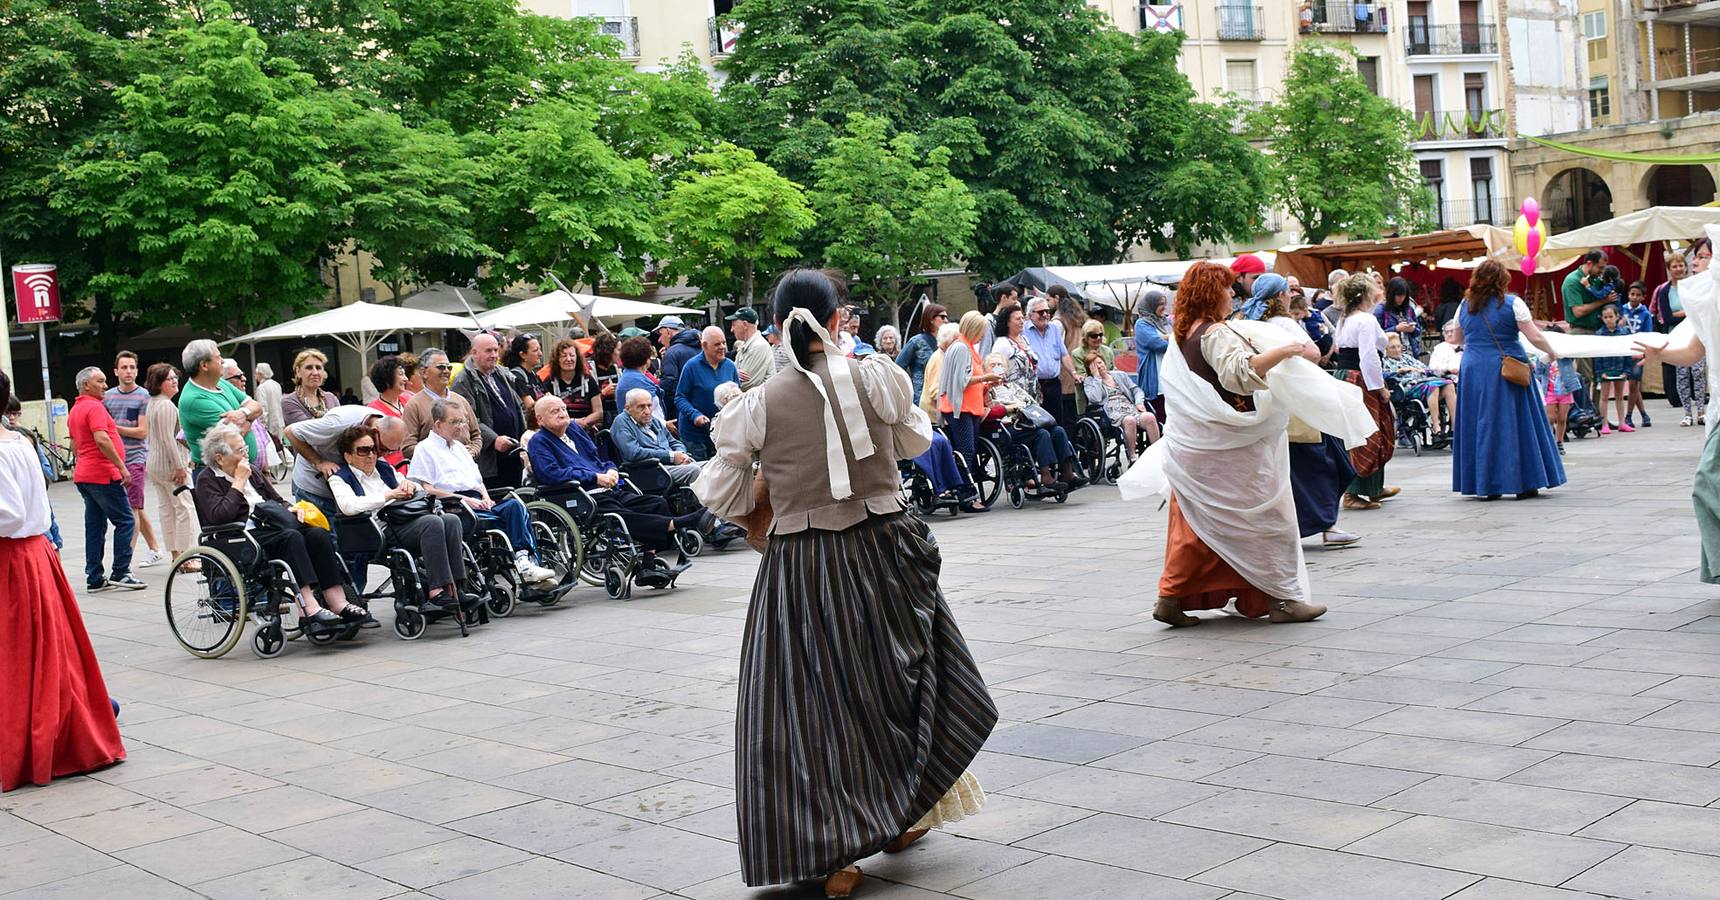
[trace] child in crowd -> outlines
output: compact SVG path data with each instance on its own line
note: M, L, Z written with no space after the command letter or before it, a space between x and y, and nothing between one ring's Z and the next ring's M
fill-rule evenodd
M1627 304L1621 311L1623 328L1630 334L1655 332L1653 315L1646 304L1649 294L1646 284L1640 280L1630 283L1627 294ZM1642 390L1643 364L1633 360L1629 369L1627 382L1629 393L1624 424L1633 425L1632 414L1640 414L1642 427L1651 427L1651 419L1644 406Z
M1568 419L1574 400L1574 392L1570 390L1563 377L1563 370L1575 369L1570 362L1552 361L1537 352L1532 355L1536 386L1543 386L1543 399L1547 417L1560 455L1566 453L1564 443L1568 426Z
M1606 265L1598 276L1583 276L1580 282L1590 297L1594 300L1612 299L1615 304L1622 298L1622 280L1618 266Z
M1394 379L1406 396L1422 400L1428 409L1430 426L1435 435L1443 437L1455 421L1456 387L1452 380L1432 374L1427 365L1406 351L1401 337L1398 333L1389 333L1387 337L1387 350L1382 362L1382 369L1387 376ZM1442 402L1447 411L1442 428Z
M1617 412L1618 424L1617 430L1628 433L1635 430L1628 420L1626 406L1629 389L1628 383L1632 362L1631 357L1601 357L1594 360L1596 376L1601 385L1600 411L1603 419L1599 434L1604 435L1610 434L1613 429L1606 413L1606 407L1609 400L1613 402ZM1595 333L1600 336L1623 336L1628 334L1623 325L1623 318L1618 305L1607 305L1601 312L1602 327Z
M1114 425L1122 429L1124 436L1124 448L1129 462L1134 462L1137 456L1137 434L1144 431L1149 444L1160 439L1160 430L1156 417L1148 409L1138 389L1131 384L1126 388L1116 380L1101 354L1094 353L1087 357L1087 375L1083 380L1083 388L1089 403L1102 405L1106 418Z
M1299 291L1292 291L1289 305L1289 317L1300 325L1304 329L1323 357L1330 355L1333 345L1333 329L1323 316L1313 314L1312 305L1306 295Z

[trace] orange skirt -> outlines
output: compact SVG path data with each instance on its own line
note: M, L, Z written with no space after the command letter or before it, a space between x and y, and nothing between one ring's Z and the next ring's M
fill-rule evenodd
M1234 599L1237 612L1245 616L1255 618L1267 615L1273 599L1252 586L1228 563L1201 541L1184 519L1174 492L1170 498L1166 551L1158 592L1159 596L1175 599L1183 611L1223 608Z

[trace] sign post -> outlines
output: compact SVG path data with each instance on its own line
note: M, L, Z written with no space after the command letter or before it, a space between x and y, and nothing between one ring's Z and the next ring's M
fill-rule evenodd
M10 312L8 308L4 284L0 281L0 371L4 371L9 377L15 377L10 342ZM3 253L0 253L0 271L4 270Z
M46 420L46 439L51 444L56 443L46 331L46 325L61 319L61 305L57 279L57 266L50 264L24 264L12 266L13 295L17 304L19 324L38 324L44 399L44 413Z

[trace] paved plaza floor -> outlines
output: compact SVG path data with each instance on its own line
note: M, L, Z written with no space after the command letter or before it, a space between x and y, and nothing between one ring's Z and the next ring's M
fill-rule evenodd
M1702 436L1659 405L1654 429L1572 444L1569 485L1535 501L1482 503L1449 494L1449 456L1398 457L1387 472L1404 494L1378 511L1344 515L1363 546L1308 554L1317 596L1333 608L1320 622L1279 627L1224 616L1176 633L1149 619L1165 533L1163 511L1119 502L1113 488L1082 490L1069 503L935 521L949 598L1004 718L973 768L991 797L984 812L897 855L867 859L860 897L1362 900L1574 900L1593 896L1688 900L1720 897L1720 587L1700 585L1689 487ZM555 609L525 608L462 639L447 627L405 643L386 627L325 650L296 642L277 660L258 661L243 644L223 660L194 660L175 645L162 616L163 568L141 570L151 590L80 598L121 717L130 760L106 771L0 796L0 896L154 900L161 897L720 898L822 896L810 886L750 891L738 879L732 745L739 640L757 556L740 548L701 558L673 592L640 591L627 603L584 587ZM67 484L53 490L75 583L81 584L80 503Z

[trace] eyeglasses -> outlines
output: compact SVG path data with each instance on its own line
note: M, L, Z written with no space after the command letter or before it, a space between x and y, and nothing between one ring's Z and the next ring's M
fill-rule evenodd
M440 371L451 371L454 366L450 363L443 363L428 367Z
M1048 318L1053 314L1048 310L1040 310L1032 313L1033 316L1037 318Z
M350 451L353 455L364 456L376 455L376 447L373 445L360 445L352 447Z
M1094 339L1098 339L1103 337L1103 333L1089 333L1085 335L1085 338L1090 340Z

